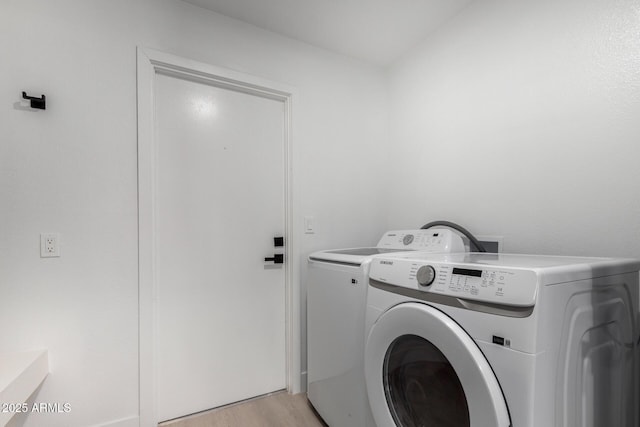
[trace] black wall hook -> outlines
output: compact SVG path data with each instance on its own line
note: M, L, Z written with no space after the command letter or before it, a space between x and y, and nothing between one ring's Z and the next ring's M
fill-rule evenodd
M30 104L31 108L46 110L46 98L44 94L40 97L42 98L27 96L27 95L25 91L22 92L22 98L30 100Z

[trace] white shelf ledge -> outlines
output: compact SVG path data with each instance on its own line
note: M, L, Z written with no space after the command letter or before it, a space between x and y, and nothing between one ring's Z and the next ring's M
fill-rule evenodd
M25 352L4 354L0 354L0 401L4 404L21 404L28 401L28 399L44 380L49 371L47 350ZM15 413L0 411L0 426L4 426L8 423Z

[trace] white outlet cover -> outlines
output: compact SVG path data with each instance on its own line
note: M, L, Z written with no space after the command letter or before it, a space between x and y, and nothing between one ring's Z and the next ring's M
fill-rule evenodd
M40 233L40 255L42 258L53 257L60 257L60 237L59 233Z

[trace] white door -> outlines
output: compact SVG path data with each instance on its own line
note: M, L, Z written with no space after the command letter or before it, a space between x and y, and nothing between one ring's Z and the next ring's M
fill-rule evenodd
M158 74L155 79L156 185L155 215L157 304L156 337L158 420L168 420L285 388L286 384L285 327L285 279L282 265L264 261L264 257L283 252L283 248L274 248L274 237L284 235L284 105L282 101L173 75Z
M378 427L413 426L480 427L507 427L511 424L505 400L497 380L488 362L473 340L457 323L440 311L426 304L409 302L397 305L382 314L370 330L367 340L365 354L365 367L367 391L371 408Z

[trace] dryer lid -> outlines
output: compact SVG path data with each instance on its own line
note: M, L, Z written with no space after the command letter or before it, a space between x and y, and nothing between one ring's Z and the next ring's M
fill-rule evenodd
M315 252L309 256L309 260L354 266L362 266L374 256L402 252L419 250L431 253L436 252L456 252L465 250L464 244L460 236L448 229L431 229L427 230L399 230L386 232L375 247L362 247L326 250Z

